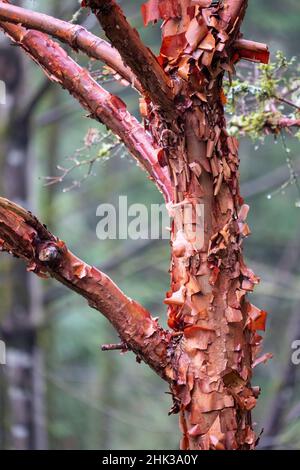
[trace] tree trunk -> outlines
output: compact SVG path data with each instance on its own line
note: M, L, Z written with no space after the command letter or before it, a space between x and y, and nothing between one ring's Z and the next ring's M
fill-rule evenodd
M222 85L224 70L220 67L221 59L214 66L206 64L205 51L202 57L202 69L193 70L191 65L189 86L182 80L180 67L176 77L177 85L185 99L178 102L178 110L182 112L176 120L166 114L163 119L150 104L147 110L150 130L158 146L164 149L162 164L168 165L174 190L174 204L169 207L174 220L172 228L171 288L164 302L168 305L168 324L174 331L174 354L167 374L172 381L171 388L174 400L174 411L180 411L180 423L183 434L181 449L245 449L254 448L256 439L252 427L250 410L254 408L259 391L251 386L252 364L260 339L255 330L264 327L265 314L247 302L246 293L252 291L258 279L246 266L243 260L241 245L243 238L250 233L245 221L249 207L244 204L239 192L239 168L238 141L227 134L224 113L224 96ZM174 67L181 59L174 61L174 54L169 57L161 57L166 71L171 70L173 80L175 76ZM164 54L165 36L170 37L170 30L167 22L163 29L163 40L161 54ZM243 16L244 6L239 12L239 21ZM188 14L186 20L192 22Z
M250 415L260 390L251 386L252 370L261 340L256 331L265 329L266 313L251 305L245 297L259 280L245 265L242 254L242 241L250 233L246 221L248 209L239 193L239 161L237 140L227 134L223 106L226 101L222 87L225 70L231 75L239 58L267 62L269 54L266 46L240 38L239 29L247 7L247 0L198 0L148 1L143 7L144 23L163 19L163 40L158 60L141 41L137 32L131 27L115 0L84 0L83 5L91 8L115 48L109 62L122 77L132 77L131 81L142 94L141 109L147 133L128 112L124 103L106 91L81 67L44 33L48 33L91 56L105 59L108 48L81 28L73 31L64 22L20 9L0 5L1 28L55 80L75 97L93 118L105 124L120 138L163 193L173 220L171 234L171 288L165 299L168 310L168 323L173 332L163 330L143 307L129 299L102 273L79 260L31 214L0 198L0 231L3 249L23 258L37 274L49 274L87 299L90 305L103 313L115 327L124 343L170 384L174 402L172 412L179 412L182 434L181 449L254 449L256 442ZM120 65L122 60L131 72Z
M42 301L40 286L40 281L36 278L29 278L25 266L20 265L17 260L12 259L10 269L11 282L10 287L10 310L3 323L3 336L7 345L7 365L5 369L7 384L6 408L8 427L9 431L5 440L8 448L19 449L45 449L47 445L47 433L44 420L44 395L43 382L44 378L43 355L38 346L38 330L41 319ZM12 55L15 62L15 67L18 71L18 86L12 90L8 97L9 115L7 125L8 132L5 152L4 177L4 191L7 197L26 206L33 207L32 186L31 178L34 166L31 157L30 149L31 133L31 113L25 112L27 104L21 97L24 92L25 78L22 62L22 57L19 51L11 51L11 46L7 43L7 54Z
M179 204L172 231L171 289L165 301L168 306L169 326L183 335L176 346L170 376L174 382L172 388L175 403L180 410L180 417L183 434L181 445L182 449L221 449L252 448L256 442L252 428L250 411L255 405L257 395L250 385L253 350L256 342L253 324L248 321L253 309L245 298L247 291L252 290L257 279L244 263L241 251L241 243L248 230L245 220L248 208L241 204L238 181L238 145L236 140L228 135L226 131L223 106L220 100L221 88L218 84L204 106L201 102L182 116L181 136L176 148L176 160L172 162L173 179L176 190L175 202ZM185 213L188 207L193 207L191 217ZM203 247L200 233L203 229ZM202 205L204 214L199 209Z

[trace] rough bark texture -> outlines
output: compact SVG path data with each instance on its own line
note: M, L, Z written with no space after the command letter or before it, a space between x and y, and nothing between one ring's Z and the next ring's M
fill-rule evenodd
M143 86L145 91L153 102L160 106L162 111L171 114L175 112L173 101L173 93L171 87L171 80L164 72L151 50L144 45L141 40L137 31L130 26L121 9L114 0L86 0L84 3L91 8L100 22L107 36L111 41L114 46L120 53L127 64L139 78Z
M147 136L139 122L129 113L124 102L119 98L109 93L92 78L86 69L82 68L73 60L66 53L59 45L44 34L33 30L27 30L18 25L2 22L1 27L7 35L23 48L28 55L42 67L49 78L68 90L90 114L91 117L104 124L114 132L124 143L132 154L155 182L164 195L166 200L170 200L170 186L164 170L158 165L157 152L151 144L151 139Z
M0 5L0 19L4 21L8 21L15 24L21 24L25 27L29 26L29 28L46 33L62 41L70 46L74 49L83 51L90 57L100 60L104 62L139 91L142 92L142 87L130 68L126 66L117 50L113 48L110 44L94 35L81 26L72 24L44 14L39 13L12 5Z
M42 34L1 22L2 28L35 60L91 112L92 116L102 121L120 136L134 156L140 161L164 193L170 214L175 216L172 227L171 288L165 299L168 310L168 323L173 333L163 331L148 312L125 296L104 274L77 259L34 218L3 200L0 204L0 232L3 248L30 261L30 269L39 273L46 272L88 299L91 305L104 313L118 331L123 341L170 383L174 401L173 412L179 412L183 436L181 449L254 449L256 441L250 415L260 390L251 386L252 367L263 359L256 359L261 339L256 331L265 329L266 314L249 303L246 296L258 282L258 278L245 265L242 254L242 241L250 233L246 221L248 206L244 204L239 191L239 167L238 142L227 134L223 107L226 101L222 88L224 72L234 74L234 64L241 58L265 62L269 59L266 46L240 39L239 29L247 7L247 0L225 0L218 2L207 0L149 0L142 8L145 24L163 19L163 40L158 61L141 42L114 1L83 0L83 5L91 7L112 43L145 89L141 107L147 133L135 125L123 104L102 89L55 44ZM186 220L184 208L192 207L190 217ZM198 210L198 206L204 207L204 214ZM200 235L203 227L203 240Z
M245 221L248 210L239 193L239 161L237 140L227 135L223 104L222 78L225 70L232 72L234 58L228 54L238 33L238 27L243 17L247 2L225 2L214 8L203 8L193 5L204 2L176 1L178 10L165 21L160 60L166 72L176 77L177 89L176 100L181 109L181 116L176 120L165 121L150 104L147 119L149 128L160 146L164 148L164 160L169 168L175 192L174 201L181 210L181 227L174 223L172 233L171 288L164 302L168 305L169 326L181 335L168 370L174 401L174 411L179 411L183 438L181 442L181 449L254 449L256 439L252 427L250 410L255 406L258 390L251 387L252 365L260 339L255 330L264 328L265 313L251 305L246 299L247 292L251 291L258 280L244 264L241 248L242 239L250 233ZM204 239L202 247L195 235L203 223L196 210L197 203L204 205ZM184 222L184 207L190 203L194 208L192 219ZM158 15L166 18L159 9Z
M49 275L86 298L90 306L100 311L104 314L116 329L122 339L137 356L144 360L160 375L165 378L165 368L168 361L168 354L167 349L172 335L159 327L157 320L152 318L148 311L136 302L126 296L113 282L110 278L94 267L86 264L71 253L63 242L54 237L35 217L20 207L0 197L0 245L1 249L23 259L28 262L28 270L46 278Z

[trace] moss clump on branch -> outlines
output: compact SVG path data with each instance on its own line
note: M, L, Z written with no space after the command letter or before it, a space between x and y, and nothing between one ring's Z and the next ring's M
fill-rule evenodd
M297 120L300 118L300 91L299 68L296 64L296 60L293 56L289 61L280 50L276 55L275 61L268 64L263 64L254 66L246 64L239 72L233 81L225 80L225 91L227 98L226 110L229 117L229 132L234 135L243 134L254 140L264 139L265 135L270 133L279 134L284 119ZM299 131L295 134L299 139Z

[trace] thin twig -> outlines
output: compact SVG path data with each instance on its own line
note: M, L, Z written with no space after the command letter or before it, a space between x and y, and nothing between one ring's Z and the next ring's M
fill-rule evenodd
M274 96L274 99L287 105L293 107L298 110L300 111L300 106L297 105L290 100L287 99L281 96Z

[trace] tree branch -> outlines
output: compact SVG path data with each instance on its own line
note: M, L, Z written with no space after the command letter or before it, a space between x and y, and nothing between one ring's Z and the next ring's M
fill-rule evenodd
M277 122L276 120L276 124L279 128L284 129L282 128L300 127L300 119L296 119L283 117L281 118L279 118ZM270 124L272 124L271 122Z
M233 46L235 50L239 55L240 58L254 62L258 62L267 64L270 58L270 54L267 44L259 43L254 41L243 39L239 39L234 42Z
M173 100L174 96L172 91L170 78L167 76L150 49L145 46L141 40L137 31L131 27L123 13L122 9L118 6L114 0L85 0L85 5L91 8L102 26L107 36L110 40L113 46L118 50L124 61L131 69L140 81L146 93L148 94L151 101L161 107L164 112L174 114L176 110Z
M160 327L156 319L152 318L148 311L136 302L127 297L113 282L110 278L94 267L89 266L71 253L63 242L50 233L31 213L4 198L0 198L0 249L23 259L28 263L28 270L33 272L43 277L49 275L87 299L89 305L99 311L108 319L118 332L123 342L157 372L165 380L165 368L168 362L168 348L171 335Z
M260 131L265 133L266 135L273 134L278 135L282 129L300 128L300 119L287 117L284 116L279 113L275 112L272 114L266 111L265 114L265 119L260 128ZM247 135L248 132L245 129L242 124L234 123L235 126L239 128L240 135Z
M85 53L90 57L100 60L106 64L119 74L135 88L142 93L143 89L133 72L124 64L120 55L117 50L113 48L110 44L94 35L81 26L72 24L68 22L40 13L9 4L0 5L0 20L16 24L21 24L28 29L34 29L41 32L46 33L67 44L75 50L80 50Z
M32 30L27 30L20 26L0 21L0 26L7 34L13 40L24 49L27 54L39 65L43 68L49 78L68 90L90 114L91 117L106 125L116 135L122 140L128 149L155 182L164 195L168 202L172 199L172 189L170 179L166 170L161 167L157 158L157 153L143 127L128 111L122 100L106 91L90 76L87 70L81 67L67 55L65 51L45 34Z

